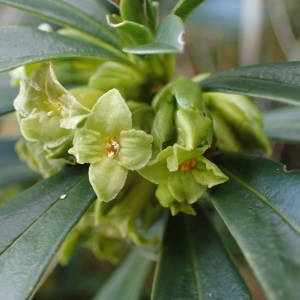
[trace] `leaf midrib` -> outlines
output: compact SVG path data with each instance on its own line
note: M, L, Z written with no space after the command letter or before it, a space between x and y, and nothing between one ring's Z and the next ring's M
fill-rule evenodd
M288 219L287 215L284 214L280 212L276 206L271 203L270 199L250 185L239 177L235 175L227 169L226 168L222 168L226 173L236 181L239 183L252 193L256 195L260 200L274 211L290 228L298 234L300 235L300 227L296 224Z
M40 219L44 217L44 215L48 213L59 201L64 201L64 199L60 199L58 195L58 197L57 200L50 205L44 212L33 220L33 222L28 225L25 230L20 233L9 245L0 252L0 256L4 255L7 251L23 237L27 232L31 230L31 229ZM84 176L75 183L70 186L70 187L71 188L64 192L65 194L69 193L79 185L80 185L81 182L85 180Z
M195 248L193 240L191 236L191 231L188 224L188 222L185 218L184 223L184 229L186 233L186 236L190 255L192 268L192 271L194 275L194 279L197 295L197 299L199 300L203 300L202 294L201 281L200 277L197 271L197 265L199 265L199 260L198 262L197 256L195 252Z
M279 81L280 80L271 79L256 77L242 75L236 76L238 75L233 76L221 75L222 74L218 75L214 76L213 74L209 80L209 77L201 82L200 81L200 86L201 84L205 85L205 83L213 83L218 81L231 80L238 80L242 81L246 80L246 81L250 80L255 81L261 83L267 83L275 85L279 84L282 86L290 88L299 88L300 90L300 86L298 85L291 85L285 82Z

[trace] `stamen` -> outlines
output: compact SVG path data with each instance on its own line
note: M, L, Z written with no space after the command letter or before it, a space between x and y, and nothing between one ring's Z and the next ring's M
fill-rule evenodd
M110 136L106 138L106 143L107 141L105 148L107 152L107 156L110 158L114 158L118 153L120 149L120 146L116 139L116 138Z
M197 159L196 158L193 158L186 160L181 163L179 167L180 171L186 172L195 167L197 163Z

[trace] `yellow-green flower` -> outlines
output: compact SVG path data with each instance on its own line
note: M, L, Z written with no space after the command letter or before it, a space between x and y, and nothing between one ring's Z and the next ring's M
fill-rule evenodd
M181 211L191 214L195 213L191 205L200 199L206 189L222 183L227 180L227 176L213 163L203 156L204 152L207 150L207 146L202 147L194 150L189 150L177 144L168 147L159 153L155 160L151 161L147 166L139 171L142 176L148 180L158 185L156 192L157 197L162 206L170 208L173 215Z
M112 89L99 98L85 122L82 128L77 129L74 136L73 147L68 151L75 156L77 162L81 164L90 163L89 174L90 181L99 199L106 202L115 198L124 185L129 170L137 170L143 168L148 162L152 154L152 136L141 130L133 129L132 120L132 115L125 101L117 89Z

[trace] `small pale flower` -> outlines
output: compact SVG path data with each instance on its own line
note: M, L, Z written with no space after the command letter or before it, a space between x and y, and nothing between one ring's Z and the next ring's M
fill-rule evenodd
M137 170L142 168L147 164L151 157L152 153L152 136L141 130L133 129L132 120L132 115L125 101L117 89L112 89L99 98L85 122L82 128L76 130L73 142L73 148L69 149L69 153L74 155L79 164L90 163L89 174L90 181L99 199L106 202L115 198L124 185L129 170Z
M227 178L217 166L203 156L208 147L206 146L193 150L189 150L177 144L173 146L168 147L159 153L155 160L151 161L146 167L139 171L142 176L148 180L158 185L156 192L157 197L162 206L170 208L173 215L181 211L191 214L195 213L191 205L200 199L206 189L225 182Z

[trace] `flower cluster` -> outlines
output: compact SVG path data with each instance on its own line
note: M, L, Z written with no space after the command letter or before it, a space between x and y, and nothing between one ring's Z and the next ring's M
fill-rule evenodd
M153 46L165 42L160 40L165 28L159 27L155 37L155 18L148 17L140 24L132 16L127 20L128 10L121 10L121 16L109 16L108 23L123 36L123 45L128 51L128 63L106 60L100 61L64 61L26 66L14 71L12 75L15 83L20 85L20 91L14 103L23 138L17 145L18 153L34 168L38 170L46 177L58 172L65 164L89 164L89 180L96 194L97 200L72 232L63 247L66 254L75 240L81 239L100 256L115 260L124 249L124 241L129 240L139 245L155 244L159 239L167 207L173 215L180 213L196 214L194 206L207 190L228 180L227 176L210 160L218 149L235 151L262 150L268 152L269 148L263 129L260 115L251 101L246 97L213 93L202 93L198 83L184 77L172 81L173 54L157 54L140 56L130 53L131 45L146 44L137 51L153 50ZM174 35L173 40L181 47L183 42ZM61 30L61 34L72 35L71 30ZM85 35L75 34L83 39L87 39ZM94 234L86 236L87 229Z

